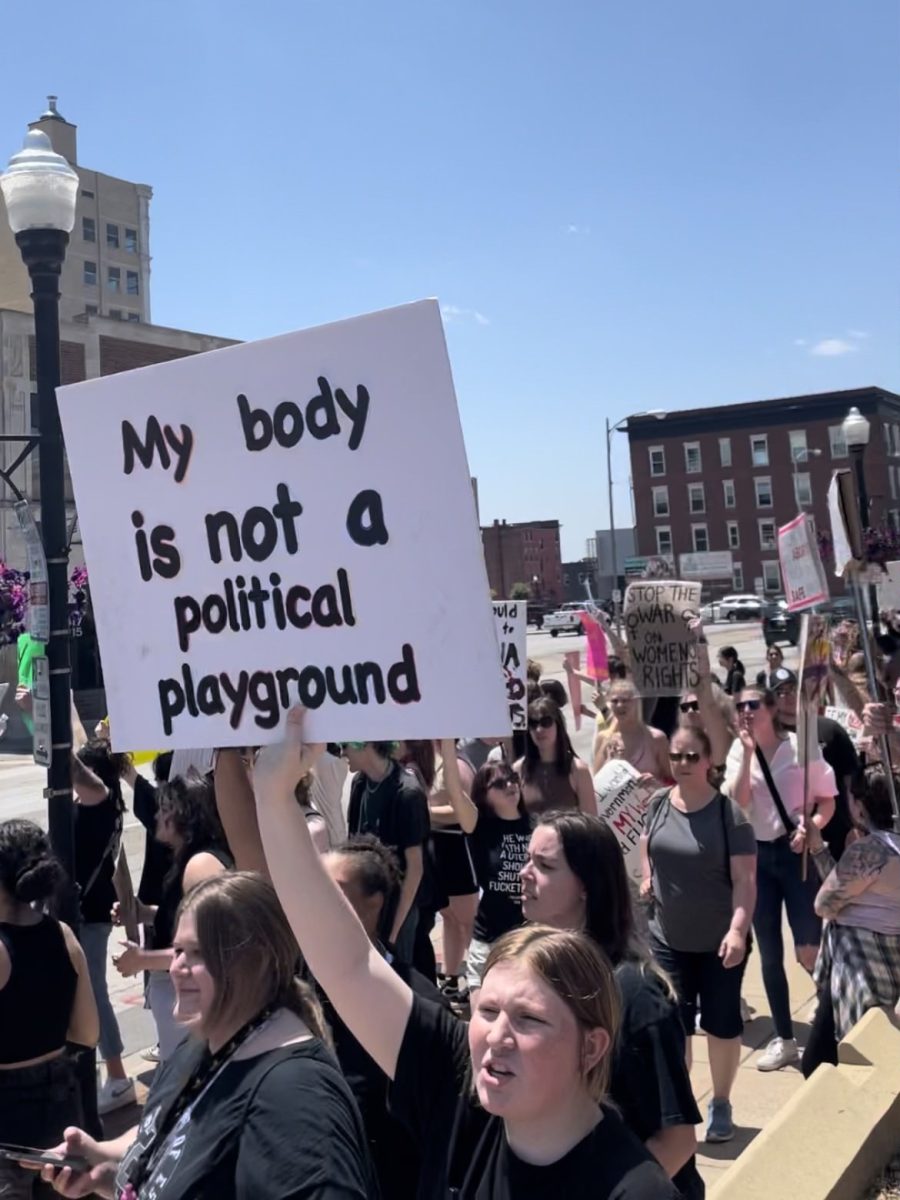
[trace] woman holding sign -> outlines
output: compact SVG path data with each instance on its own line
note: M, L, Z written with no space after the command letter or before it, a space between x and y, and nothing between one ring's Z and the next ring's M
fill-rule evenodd
M578 808L586 812L597 813L591 773L587 765L576 755L568 734L561 708L548 696L544 695L532 702L528 709L528 737L525 754L514 766L522 782L522 793L527 811L532 815L556 809Z
M271 874L308 966L350 1030L392 1081L392 1110L408 1125L422 1151L420 1200L449 1196L462 1200L506 1200L511 1196L566 1197L571 1200L674 1200L677 1191L613 1109L603 1105L611 1046L618 1029L616 985L602 955L585 935L532 926L506 935L494 945L485 968L481 991L468 1028L445 1010L416 997L379 954L315 853L304 823L291 801L295 783L314 763L317 748L304 745L302 709L289 713L285 743L262 748L254 776L260 829Z
M821 921L814 909L817 886L812 869L803 878L803 854L808 820L821 830L834 816L837 786L833 770L822 758L813 759L804 770L798 759L797 734L785 732L776 715L777 699L771 691L745 686L736 699L740 733L728 757L723 792L733 797L750 818L757 841L757 902L753 924L761 955L763 980L772 1015L776 1035L757 1063L758 1070L771 1071L799 1062L799 1051L794 1037L787 977L784 968L783 915L786 910L793 937L798 961L812 974L821 939Z
M614 721L607 734L598 739L595 748L596 755L595 770L599 768L609 757L606 753L606 741L616 736L621 743L622 751L619 755L640 773L657 779L661 784L670 781L671 771L668 759L668 742L663 732L646 724L643 718L640 695L632 681L621 680L614 683L608 691L608 700Z

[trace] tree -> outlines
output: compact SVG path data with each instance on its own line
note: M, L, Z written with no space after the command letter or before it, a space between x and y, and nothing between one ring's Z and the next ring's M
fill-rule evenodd
M530 598L531 592L529 585L523 582L518 582L513 584L510 594L510 599L515 600L526 600Z

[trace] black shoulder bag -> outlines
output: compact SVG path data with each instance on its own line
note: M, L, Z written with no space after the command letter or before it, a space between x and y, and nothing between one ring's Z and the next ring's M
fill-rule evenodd
M786 835L793 833L797 827L787 813L773 779L769 765L759 746L757 744L755 753L770 793L785 829Z

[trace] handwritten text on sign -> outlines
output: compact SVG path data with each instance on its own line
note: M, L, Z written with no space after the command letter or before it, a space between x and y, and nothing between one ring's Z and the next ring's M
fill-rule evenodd
M803 514L778 530L779 553L788 611L797 612L813 607L827 600L828 594L824 571L816 543L814 531L808 516Z
M508 731L504 690L495 666L496 639L483 598L488 587L438 306L430 301L263 342L248 344L60 389L60 405L92 587L114 744L154 744L164 748L261 743L274 737L287 707L299 700L309 709L308 734L316 740L378 740L442 736L501 736Z
M696 641L688 622L698 616L702 584L698 582L647 582L629 583L625 597L624 616L635 685L642 696L678 695L683 691L697 686L699 680Z
M493 608L497 639L499 646L501 668L508 701L511 730L525 730L527 726L526 690L527 686L527 637L526 604L522 601L493 601Z
M639 842L650 797L658 790L658 783L652 779L644 779L637 770L626 761L614 759L605 764L594 777L594 785L599 815L604 818L614 831L624 856L629 875L637 881L641 878Z

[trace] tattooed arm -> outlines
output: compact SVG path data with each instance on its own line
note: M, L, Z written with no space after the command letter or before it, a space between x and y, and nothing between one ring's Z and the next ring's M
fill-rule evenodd
M834 918L845 905L873 884L889 860L891 852L885 844L875 837L869 836L848 846L838 863L825 880L816 897L814 910L821 918Z

